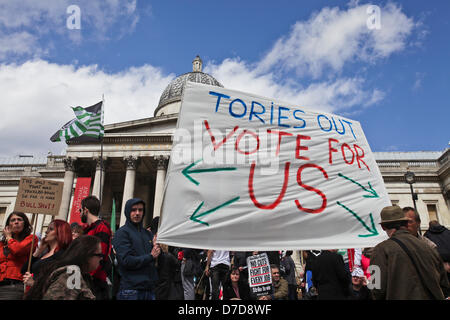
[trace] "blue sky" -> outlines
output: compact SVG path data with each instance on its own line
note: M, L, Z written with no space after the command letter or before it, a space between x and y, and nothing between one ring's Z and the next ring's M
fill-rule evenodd
M204 71L211 74L226 87L254 93L335 113L360 121L373 151L401 151L442 150L448 147L450 108L447 96L450 88L450 24L450 1L287 1L189 1L185 0L161 1L124 0L90 1L85 0L33 1L0 0L0 89L2 97L0 126L2 155L61 153L64 143L50 143L49 138L58 128L74 116L69 106L95 104L105 94L107 105L104 120L108 123L151 117L165 86L176 76L191 71L193 58L198 54L203 58ZM67 7L74 4L80 7L81 30L70 30L66 27ZM376 5L380 10L380 29L369 30L366 23L370 15L366 11L368 5Z

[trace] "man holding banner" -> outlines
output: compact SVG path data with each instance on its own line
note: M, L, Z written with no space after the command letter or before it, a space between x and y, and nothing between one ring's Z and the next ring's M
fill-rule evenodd
M117 300L155 300L155 290L158 278L157 270L155 264L161 252L159 245L156 241L156 235L147 230L143 226L143 219L145 215L145 202L138 198L128 199L125 205L125 210L126 222L114 235L113 243L119 265L118 269L121 276L119 291L117 295Z

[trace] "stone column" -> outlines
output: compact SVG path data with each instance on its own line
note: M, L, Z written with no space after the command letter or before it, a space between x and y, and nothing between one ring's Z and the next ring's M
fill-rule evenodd
M157 162L157 170L155 190L154 203L153 218L161 216L161 209L163 198L166 172L168 163L168 156L156 156L155 159Z
M75 164L76 158L67 157L63 160L64 162L65 170L64 183L61 204L60 209L57 218L68 222L68 217L71 198L74 180Z
M105 166L106 158L103 158L103 165L102 167L100 158L95 158L96 164L96 169L93 188L92 193L92 195L96 196L99 200L103 198L101 192L103 193L103 190L101 190L101 186L102 184L104 190L105 170Z
M134 197L134 189L135 185L136 169L138 161L138 158L134 156L123 157L126 164L126 174L124 188L121 213L120 218L120 227L124 225L126 221L125 212L125 205L128 200Z

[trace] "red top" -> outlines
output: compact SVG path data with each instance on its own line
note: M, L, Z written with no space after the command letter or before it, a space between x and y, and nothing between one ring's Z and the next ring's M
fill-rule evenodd
M106 282L107 275L104 266L105 262L107 262L109 258L108 257L110 253L111 249L111 237L112 233L110 228L108 224L103 220L100 219L93 223L84 230L84 234L95 236L101 239L101 244L102 252L104 256L104 265L100 264L98 268L94 271L89 273L94 277L99 279L104 282Z
M21 281L23 280L23 277L21 271L22 266L28 261L30 254L31 247L33 236L32 233L20 242L14 239L10 239L6 246L3 241L0 241L0 281L3 281L5 279L13 279ZM38 244L38 239L36 236L35 238L33 250L34 251ZM6 256L5 255L5 251L9 251Z

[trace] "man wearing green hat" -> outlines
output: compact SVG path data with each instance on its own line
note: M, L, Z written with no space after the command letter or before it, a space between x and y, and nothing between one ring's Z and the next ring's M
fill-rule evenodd
M372 292L375 300L442 300L448 297L449 284L443 263L438 254L426 244L422 241L410 234L407 229L408 219L404 214L401 208L397 206L384 207L381 213L381 225L383 229L388 235L389 239L380 243L374 248L371 260L371 266L379 266L380 274L374 274L380 281L379 287L375 287Z

